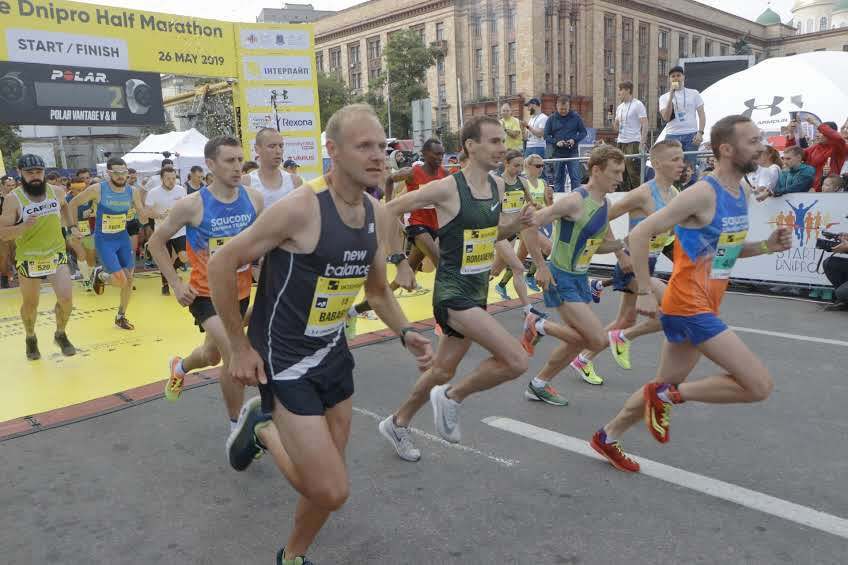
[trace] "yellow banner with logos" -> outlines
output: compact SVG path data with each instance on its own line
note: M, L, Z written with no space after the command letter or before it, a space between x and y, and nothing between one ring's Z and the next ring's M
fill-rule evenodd
M236 24L239 82L234 97L241 139L244 146L246 159L256 159L255 138L258 131L266 127L278 130L284 137L284 160L291 160L299 165L298 173L307 181L322 173L322 160L320 144L320 121L316 73L314 59L314 32L311 25L293 24Z

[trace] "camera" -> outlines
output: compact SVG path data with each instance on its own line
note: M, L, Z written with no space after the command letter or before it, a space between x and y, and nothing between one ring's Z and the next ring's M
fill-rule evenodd
M150 109L153 97L153 92L150 86L143 81L138 79L131 79L125 82L125 89L128 109L134 114L146 114Z
M0 101L11 106L23 106L27 105L27 99L30 95L28 88L22 77L22 73L18 72L7 72L0 80Z
M817 249L821 249L827 252L832 252L834 247L840 244L841 240L840 234L826 231L821 232L822 237L817 238L816 247Z

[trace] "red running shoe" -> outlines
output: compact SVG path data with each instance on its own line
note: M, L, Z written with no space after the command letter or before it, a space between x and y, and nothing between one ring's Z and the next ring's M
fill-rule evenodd
M640 467L639 463L630 458L623 452L620 442L616 441L612 443L605 443L605 433L602 438L602 431L598 430L593 436L589 444L594 450L607 459L610 464L620 471L636 473L640 471Z
M643 391L645 403L645 419L648 429L656 440L661 443L667 443L669 440L669 431L672 403L666 402L659 398L658 393L662 391L667 391L669 397L677 403L681 401L679 393L674 385L653 382L645 385Z
M535 349L535 345L539 342L540 337L536 328L536 324L540 317L531 312L525 316L521 341L521 345L528 354L528 355L533 356Z

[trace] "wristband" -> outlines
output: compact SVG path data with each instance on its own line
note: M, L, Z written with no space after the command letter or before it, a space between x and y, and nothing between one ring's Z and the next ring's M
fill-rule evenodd
M418 330L410 326L408 326L401 329L399 336L401 343L404 348L406 347L405 337L408 332L420 333Z
M760 242L760 250L762 254L772 254L772 252L769 248L766 240L764 240Z

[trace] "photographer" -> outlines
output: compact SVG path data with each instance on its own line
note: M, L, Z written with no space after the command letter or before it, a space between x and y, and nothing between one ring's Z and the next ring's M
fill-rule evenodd
M848 257L840 256L836 254L848 254L848 233L842 233L838 235L839 239L839 243L832 248L833 255L826 259L823 264L824 273L835 289L835 304L827 308L830 310L837 310L841 311L848 310Z

